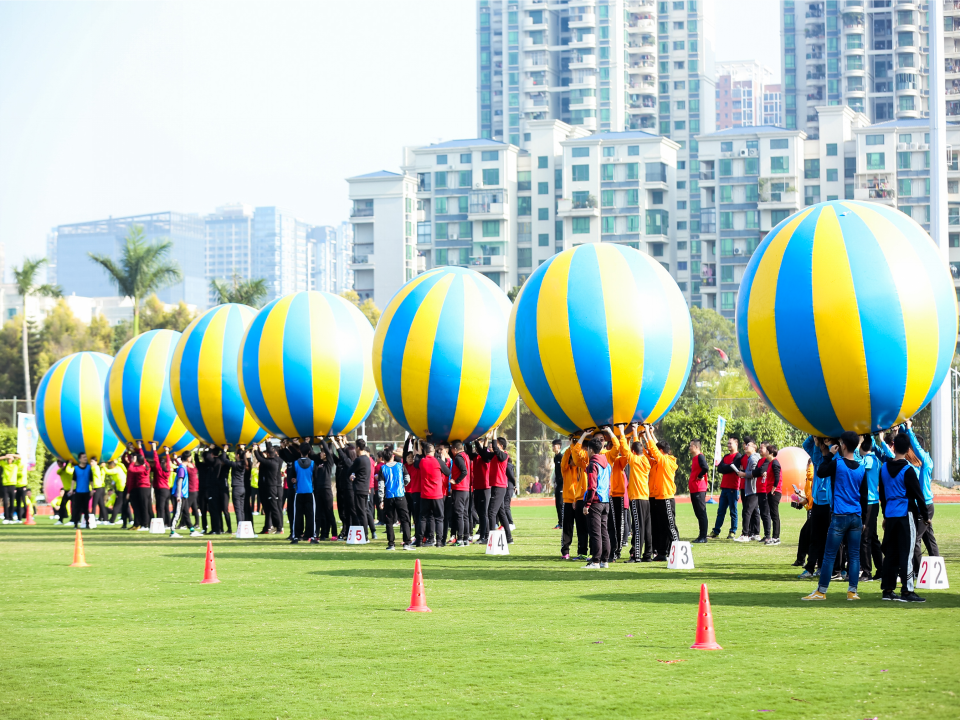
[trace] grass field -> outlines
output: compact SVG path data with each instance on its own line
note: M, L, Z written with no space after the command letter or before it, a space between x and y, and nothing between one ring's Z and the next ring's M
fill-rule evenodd
M178 540L104 527L84 534L89 569L71 569L73 532L39 518L37 526L0 528L1 718L358 718L676 718L960 718L960 505L937 507L936 530L955 588L928 594L924 605L880 603L879 583L862 584L860 604L845 602L845 584L834 585L826 603L810 605L799 601L815 584L796 580L792 566L801 515L784 504L783 547L719 541L695 548L696 571L668 571L663 564L617 564L604 571L588 571L559 559L553 508L515 508L517 541L508 557L486 557L478 547L385 553L383 538L361 548L334 544L292 546L276 538L246 541L214 536L219 585L202 585L205 539ZM721 652L691 651L700 582L708 583ZM414 561L421 558L430 614L407 614ZM689 504L678 507L681 535L688 538L696 525Z

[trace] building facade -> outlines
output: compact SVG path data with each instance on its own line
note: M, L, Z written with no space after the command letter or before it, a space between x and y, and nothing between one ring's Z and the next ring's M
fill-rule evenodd
M921 118L928 116L929 70L929 31L926 4L909 0L892 2L888 0L781 0L782 57L784 72L784 106L785 128L804 130L811 139L819 136L819 117L816 107L844 104L867 116L871 123ZM960 47L955 43L960 37L960 6L951 1L944 3L947 92L960 93ZM960 103L948 102L948 116L960 117Z
M117 286L101 267L88 258L90 252L106 255L119 262L125 237L136 226L141 226L148 241L171 240L172 246L168 258L179 266L183 276L179 282L156 293L162 302L175 304L181 301L202 308L207 306L207 283L205 275L205 253L206 233L202 216L169 211L158 213L57 226L55 265L57 282L64 294L91 297L111 296L117 293Z
M761 125L765 125L783 127L782 102L782 84L770 84L763 87L763 115Z
M205 217L206 241L206 277L208 285L208 304L212 306L217 304L217 297L210 288L210 281L216 279L230 282L235 277L242 279L251 279L253 251L253 206L244 204L228 204L217 208L216 212Z
M717 75L716 96L716 129L720 130L732 127L755 126L764 124L764 89L772 83L772 72L757 61L742 61L738 62L717 63L716 68Z

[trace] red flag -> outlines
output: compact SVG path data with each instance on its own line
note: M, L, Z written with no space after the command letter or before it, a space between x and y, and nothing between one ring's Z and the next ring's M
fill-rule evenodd
M721 358L725 363L729 361L729 359L726 353L722 350L714 346L714 350L717 351Z

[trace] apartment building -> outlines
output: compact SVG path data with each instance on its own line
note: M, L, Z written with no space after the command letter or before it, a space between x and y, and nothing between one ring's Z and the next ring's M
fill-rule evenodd
M767 125L783 127L782 100L782 84L771 84L763 86L763 100L762 121L759 125Z
M724 62L716 65L717 78L716 91L716 129L721 130L732 127L764 125L765 97L765 89L772 84L773 76L771 71L760 63L755 61ZM770 122L775 125L780 123Z
M929 34L927 4L914 0L781 0L781 18L785 127L804 130L811 139L819 136L818 106L845 104L868 117L871 123L920 118L928 116L929 72ZM945 5L947 91L960 92L960 3L949 0ZM948 103L948 115L960 116L960 103Z
M902 210L929 231L930 214L930 161L926 119L897 120L871 125L866 117L845 106L818 106L819 138L808 138L803 131L772 127L729 129L700 137L700 173L703 204L697 262L690 265L701 274L699 303L733 320L740 281L747 263L768 232L787 217L809 205L824 201L850 199L880 202ZM960 151L951 154L948 167L948 212L950 265L955 279L960 279ZM947 145L960 148L960 127L951 126L947 132ZM691 301L698 304L696 292Z
M254 209L252 205L236 203L219 206L214 213L205 217L206 244L205 253L205 275L208 283L214 279L230 281L234 276L245 280L251 277L253 251L253 223ZM216 305L218 301L216 295L207 287L208 305Z
M353 236L353 256L349 268L354 274L354 288L362 300L372 298L378 307L383 309L399 288L419 271L415 232L417 195L417 178L408 174L382 170L347 179L352 206L350 219Z

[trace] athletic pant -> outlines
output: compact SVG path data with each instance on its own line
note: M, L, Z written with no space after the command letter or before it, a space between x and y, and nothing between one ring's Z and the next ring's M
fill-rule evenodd
M232 492L234 511L236 518L238 530L241 522L248 520L246 503L246 488L242 485L238 484L232 486Z
M797 555L798 565L804 565L810 546L810 534L812 523L811 524L812 511L807 509L805 522L801 529L798 542Z
M199 491L188 491L188 497L186 501L186 507L185 511L187 524L193 528L197 528L200 524L199 504L198 500L199 496ZM191 514L192 516L192 524L191 521Z
M451 538L457 536L457 530L458 520L454 510L453 492L451 490L444 498L444 524L442 542L446 544L449 530Z
M584 514L589 528L590 550L590 563L597 563L605 561L608 554L606 545L609 541L608 530L608 523L609 503L593 503L589 509L585 509Z
M635 499L630 501L633 530L633 557L638 560L645 559L649 560L653 551L651 516L649 499Z
M4 519L9 521L13 520L14 506L16 491L16 487L13 485L3 485L3 492Z
M716 518L714 526L714 533L719 534L721 532L727 510L729 509L731 518L730 533L736 533L738 526L738 514L737 505L739 493L738 489L726 488L721 488L720 493Z
M73 495L72 491L68 489L64 489L59 510L59 516L62 523L67 523L70 516L68 513L68 501L70 501Z
M175 506L175 510L173 515L172 524L170 528L171 532L175 532L180 526L181 519L186 520L188 527L193 527L190 525L189 512L189 499L185 499L178 495L174 498Z
M761 513L760 509L761 497L762 494L754 494L756 497L756 509L751 520L749 534L751 536L760 536L761 528Z
M895 591L897 576L900 576L903 592L910 592L914 590L914 570L913 562L916 537L916 525L912 512L903 517L886 518L882 546L883 561L881 587L882 591Z
M141 518L141 522L137 525L148 528L153 517L151 502L152 494L150 486L136 489L139 497L139 507Z
M859 553L860 549L863 522L860 513L854 514L834 514L831 519L824 555L824 561L820 572L818 590L822 593L826 593L828 589L839 547L842 543L848 548L849 558L848 590L856 592L860 573Z
M810 542L805 569L812 574L816 567L822 566L825 546L831 518L831 506L814 504L811 510L810 525Z
M125 490L116 492L116 498L109 519L111 523L115 523L119 511L121 518L124 528L126 528L130 515L129 511L128 492Z
M26 486L16 486L15 503L15 507L19 520L24 520L26 515Z
M206 484L202 482L199 487L197 505L199 510L200 522L203 532L206 533L208 529L208 518L207 497Z
M561 556L568 555L570 550L570 546L573 540L573 533L575 518L574 503L563 503L561 510L560 518L561 532Z
M223 515L225 528L227 533L232 533L232 523L230 513L231 498L230 497L230 488L224 487L222 491L222 504L221 508Z
M369 506L369 494L354 491L353 504L352 503L353 515L350 522L350 526L357 526L364 528L366 539L371 539L375 530L372 515Z
M877 577L882 573L883 563L882 547L878 537L877 526L880 504L869 504L866 509L866 515L862 518L866 529L862 535L860 557L861 569L873 577L875 568Z
M421 509L420 516L420 524L418 528L418 537L424 544L429 545L441 542L443 533L443 498L435 499L426 499L421 497L420 502Z
M496 530L498 522L503 527L506 537L508 543L512 543L512 534L509 527L509 521L503 504L507 489L504 487L491 487L489 505L487 509L487 526L489 531Z
M607 527L608 533L607 558L602 560L610 562L620 557L622 546L624 515L623 498L615 496L611 498L608 511L609 515Z
M562 493L562 484L555 489L559 492L555 492L555 504L557 515L557 525L562 527L564 507L564 503Z
M463 491L455 490L453 493L453 507L455 523L455 530L458 541L467 542L470 537L470 530L469 505L470 491L464 490Z
M294 496L296 495L294 487L285 487L283 493L283 497L286 503L286 508L289 526L291 530L291 538L294 538Z
M75 492L73 497L72 506L73 514L72 512L74 526L79 527L81 517L86 517L88 528L92 515L89 511L91 496L90 492L80 493L82 492Z
M743 496L742 504L743 508L742 535L748 537L754 535L753 530L754 516L757 516L757 523L759 523L759 511L758 506L759 502L758 493Z
M294 494L293 503L293 520L292 525L294 538L312 538L316 537L315 513L315 499L313 493L298 493Z
M783 494L779 492L772 492L766 495L767 501L767 506L771 522L771 528L772 538L780 540L781 524L779 512L779 505Z
M353 506L352 488L350 483L345 483L337 482L336 489L337 509L342 528L349 528L352 521Z
M155 506L156 510L154 515L163 519L165 527L169 527L172 519L170 511L169 501L171 492L170 489L154 488L154 494Z
M218 534L223 532L223 511L221 507L222 503L222 494L218 489L207 493L206 506L210 516L210 532Z
M763 539L771 538L771 518L768 501L769 495L765 492L757 492L759 514L763 527Z
M393 498L385 498L383 502L384 507L383 510L384 520L388 542L388 546L395 546L395 539L394 525L399 519L403 540L403 544L408 546L411 542L410 516L405 497L401 496Z
M278 532L283 530L282 496L283 491L281 483L273 486L267 486L261 489L261 505L264 518L263 532L272 531Z
M506 492L503 503L506 517L510 525L515 525L513 520L511 508L511 500L516 491L514 483L508 482Z
M928 556L940 556L937 540L934 535L934 530L932 524L934 513L934 505L932 502L927 504L927 510L930 523L925 524L919 516L915 517L916 531L913 559L913 567L915 570L919 569L922 555L921 540L926 548Z
M490 503L491 493L490 488L486 489L478 489L473 491L474 506L475 510L478 515L478 532L480 542L486 543L488 535L488 519L487 510Z
M251 520L256 499L257 489L252 488L248 480L245 479L243 488L244 490L244 502L243 506L244 510L244 520Z
M412 529L415 536L414 540L416 545L420 545L422 538L419 534L421 513L421 499L420 492L412 492L407 494L408 506L412 521Z
M106 489L103 487L97 488L92 491L92 512L99 522L106 520L106 515L107 511L106 504Z
M698 522L699 531L697 539L705 539L708 534L708 527L709 523L706 510L706 491L701 492L693 492L690 494L691 500L691 504Z
M333 492L329 480L319 485L315 482L314 493L316 502L317 514L317 524L319 528L319 538L322 540L332 537L338 537L338 529L336 517L333 506Z
M675 522L675 499L669 498L667 499L651 499L651 515L655 514L654 533L654 548L657 556L666 557L672 541L678 541L679 537Z

